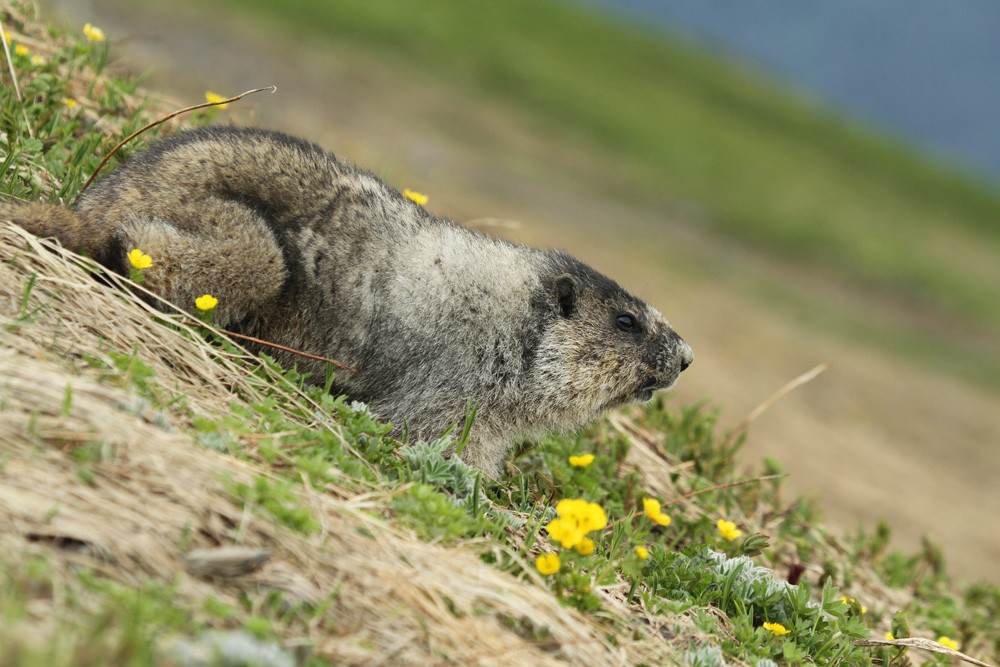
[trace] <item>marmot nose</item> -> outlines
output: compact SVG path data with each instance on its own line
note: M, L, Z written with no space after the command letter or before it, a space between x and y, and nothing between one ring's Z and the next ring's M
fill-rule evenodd
M688 368L693 363L694 357L693 352L688 344L683 339L679 339L679 355L681 359L680 367L682 372Z

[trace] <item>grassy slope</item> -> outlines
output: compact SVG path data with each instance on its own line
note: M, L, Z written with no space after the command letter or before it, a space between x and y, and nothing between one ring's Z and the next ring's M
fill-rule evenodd
M234 630L347 663L392 659L473 661L486 636L529 662L580 658L655 662L713 648L745 660L767 656L828 662L859 654L845 635L889 628L889 614L906 604L917 633L957 635L965 648L983 655L997 651L1000 591L987 585L954 592L932 544L915 557L886 552L886 532L846 541L828 535L807 503L782 501L779 483L751 484L683 497L734 479L736 445L715 433L713 416L692 410L670 415L661 406L595 426L578 439L556 439L518 462L523 472L451 505L466 474L431 454L401 457L370 418L314 391L306 392L225 346L208 344L166 316L155 322L136 298L89 280L74 259L47 251L29 238L4 229L0 408L5 458L0 469L0 500L5 508L0 533L0 664L101 664L113 655L118 663L147 664L177 642L193 641L206 628ZM46 55L49 64L29 65L30 53L17 56L27 103L17 104L9 87L3 87L4 194L74 194L111 141L95 128L97 117L116 122L105 130L115 136L138 123L133 106L144 102L127 83L94 79L101 53L86 47L48 45L37 28L19 40ZM748 534L761 529L775 545L759 560L783 574L791 565L805 565L801 591L817 593L825 580L862 599L869 610L849 609L828 596L824 606L834 619L820 617L805 602L715 571L696 556L706 544L736 555L748 544L726 542L715 529L716 518L733 518ZM539 508L559 498L579 495L604 505L615 524L595 536L597 550L587 559L562 551L570 566L545 584L530 565L541 546ZM180 573L185 550L222 543L273 547L279 569L260 579L206 582ZM631 516L645 494L676 500L669 529L651 528L642 516ZM592 450L598 459L585 471L568 466L567 454ZM782 620L793 632L780 642L760 626L763 620ZM643 565L630 548L646 543L653 555ZM589 576L603 569L607 586L593 587ZM721 608L732 625L720 624L710 608ZM321 416L336 412L339 426ZM38 135L29 138L22 116Z
M832 118L755 75L662 39L560 3L519 0L503 3L418 0L402 8L385 3L309 1L283 4L253 0L226 0L219 7L256 12L285 34L346 42L421 76L440 78L465 91L499 101L555 133L597 148L611 166L592 186L682 217L693 201L703 213L682 223L701 229L716 230L771 255L778 263L820 274L849 287L854 299L867 302L868 308L811 304L812 294L791 281L767 280L758 291L817 322L833 316L831 327L1000 387L1000 364L993 330L1000 325L1000 300L992 286L1000 283L1000 226L1000 196L914 154ZM861 312L886 308L902 312L910 329L875 323ZM709 258L697 258L708 272L719 270Z
M161 5L154 15L124 6L117 12L75 14L75 20L104 23L112 38L146 35L146 25L156 25L161 39L130 39L112 58L138 71L152 66L156 85L185 101L200 99L205 89L236 92L267 83L278 83L281 93L249 102L261 123L307 136L376 171L399 187L417 185L430 195L434 212L468 221L486 212L526 223L513 236L528 244L561 246L597 265L660 307L695 345L699 360L675 394L691 401L709 395L726 405L728 419L734 420L791 377L827 358L834 361L833 370L771 411L756 424L746 460L768 454L788 462L794 491L819 493L832 520L848 530L863 520L868 527L891 510L901 542L914 549L925 532L949 544L949 559L963 577L997 577L995 548L976 513L995 496L986 472L1000 464L990 453L1000 431L995 393L967 386L932 369L884 353L907 333L937 365L955 361L957 344L929 336L892 316L893 300L838 290L820 270L787 273L788 262L748 250L720 233L691 232L694 225L664 224L664 213L604 196L607 179L589 165L606 165L613 158L592 143L565 139L507 102L452 87L432 70L418 70L378 50L361 49L295 32L292 47L275 23L251 16L225 16L233 30L220 40L209 8L192 13ZM788 313L791 301L817 322L796 322ZM164 44L157 58L143 57L142 44ZM253 122L252 109L236 107L238 122ZM957 321L942 323L944 336L960 335ZM915 311L925 327L936 321L929 312ZM836 335L845 322L853 326L850 338ZM966 506L956 506L950 498L965 498Z

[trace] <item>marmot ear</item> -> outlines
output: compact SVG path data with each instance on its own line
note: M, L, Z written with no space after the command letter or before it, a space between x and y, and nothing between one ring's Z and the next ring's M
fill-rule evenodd
M554 295L557 308L562 317L568 317L573 314L576 308L577 294L577 288L575 279L570 274L562 274L556 278L554 285Z

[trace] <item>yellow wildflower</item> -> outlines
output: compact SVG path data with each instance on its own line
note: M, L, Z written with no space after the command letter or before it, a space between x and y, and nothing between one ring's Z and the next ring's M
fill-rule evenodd
M671 524L671 518L669 515L662 513L659 501L653 498L643 498L644 512L646 516L656 523L665 526Z
M607 517L602 507L596 503L591 503L581 499L564 499L557 504L556 510L560 517L565 517L577 522L581 530L585 533L605 528L607 524Z
M854 597L841 596L841 600L847 605L850 606L854 603L858 602ZM862 614L867 613L867 608L859 603L858 603Z
M648 551L645 547L641 546L637 546L634 551L639 558L643 560L647 559L649 555Z
M539 572L544 575L550 575L555 573L560 569L561 565L558 555L554 553L547 553L539 556L536 561L536 567Z
M30 51L23 45L17 44L14 49L16 55L21 56L27 55Z
M784 635L789 633L789 630L779 623L774 623L764 622L763 627L771 632L775 635L779 636Z
M152 267L152 260L150 256L144 253L139 249L133 249L127 254L130 264L137 269L146 269Z
M717 527L722 537L729 541L733 541L741 535L743 531L737 528L734 522L727 521L720 519L717 523Z
M574 467L585 467L591 464L595 458L593 454L586 454L582 455L569 456L569 463Z
M209 311L216 307L218 299L208 294L206 294L197 298L195 304L198 309L204 311Z
M35 55L31 57L31 64L36 66L40 65L44 63L44 59L41 56Z
M944 646L953 650L959 650L959 644L954 640L946 636L942 635L937 640L938 643Z
M63 101L64 105L69 109L73 109L79 104L76 100L72 98L65 98Z
M210 91L206 91L205 96L207 102L212 103L217 103L222 102L228 98L218 94ZM228 103L216 104L217 108L224 109L230 105Z
M884 639L888 641L892 641L895 639L891 632L886 632L884 636Z
M409 189L404 189L403 195L413 201L422 206L426 205L429 198L425 195L418 192L412 191Z
M595 548L595 544L593 540L589 538L582 538L575 548L579 554L584 556L589 555L593 553Z
M84 34L89 41L96 42L105 41L105 34L101 29L89 23L86 23L83 29Z
M576 522L566 518L557 518L550 522L546 527L549 537L558 542L565 548L570 548L578 545L584 538L584 533Z
M603 509L597 503L590 503L582 499L564 499L557 504L556 508L559 518L553 520L546 527L550 538L560 543L565 548L575 547L583 541L587 533L604 528L607 524L607 517Z

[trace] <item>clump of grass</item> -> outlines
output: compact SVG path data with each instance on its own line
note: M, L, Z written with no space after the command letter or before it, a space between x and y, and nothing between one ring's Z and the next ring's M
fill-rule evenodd
M107 74L109 43L94 32L74 38L62 35L50 36L44 26L33 21L26 6L5 16L4 27L11 57L6 63L5 72L9 85L0 86L0 151L5 157L0 167L0 195L21 199L41 199L68 202L75 197L116 142L115 137L127 136L149 122L158 106L150 103L148 94L139 92L140 81ZM155 138L157 131L152 131L114 156L116 164ZM172 125L157 130L171 129Z

